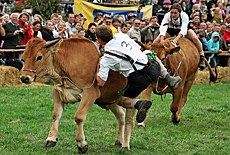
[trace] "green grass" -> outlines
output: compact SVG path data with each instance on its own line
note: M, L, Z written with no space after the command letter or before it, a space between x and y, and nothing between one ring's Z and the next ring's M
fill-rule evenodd
M147 123L147 127L139 129L135 128L131 138L130 146L132 150L128 151L114 146L117 133L117 122L112 112L106 111L95 105L91 108L84 126L84 130L89 147L87 154L111 154L146 155L150 154L165 155L197 154L205 155L209 154L211 155L218 154L216 155L230 154L230 82L224 82L220 84L214 84L210 86L208 84L194 85L190 91L188 100L183 109L181 115L181 120L178 125L174 125L171 121L171 113L169 109L172 99L171 95L167 94L166 98L162 102L160 96L152 95L153 105L149 113ZM70 155L78 153L75 138L77 131L77 126L74 120L74 115L80 103L66 105L59 127L59 140L56 147L47 149L43 147L52 123L52 113L53 109L52 94L52 86L44 86L40 87L6 87L0 88L0 155L28 155L39 154L43 155L48 154L65 154ZM9 124L9 122L17 120L20 119L19 124Z

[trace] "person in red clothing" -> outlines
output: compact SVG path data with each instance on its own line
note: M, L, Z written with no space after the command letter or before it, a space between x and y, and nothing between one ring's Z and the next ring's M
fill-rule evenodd
M21 45L25 45L29 40L33 38L33 36L31 32L31 27L28 23L27 21L29 20L29 14L25 12L24 12L20 14L18 24L20 24L23 28L23 29L26 34L26 35L23 39L21 43L23 44Z
M226 29L223 35L223 37L224 41L228 44L230 44L230 24L228 24Z

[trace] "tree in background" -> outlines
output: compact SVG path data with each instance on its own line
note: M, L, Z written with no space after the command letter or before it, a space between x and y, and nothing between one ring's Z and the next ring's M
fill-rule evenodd
M44 18L42 19L46 20L50 19L51 14L54 13L61 13L62 9L62 7L58 1L59 0L20 0L17 2L15 2L11 4L10 11L8 9L8 13L9 12L16 10L20 10L20 12L25 9L33 9L33 15L35 14L39 14Z

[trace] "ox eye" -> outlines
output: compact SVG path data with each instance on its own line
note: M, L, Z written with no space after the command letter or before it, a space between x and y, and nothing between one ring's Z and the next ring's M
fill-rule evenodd
M38 56L36 60L37 61L38 61L42 60L42 56Z
M166 60L165 59L164 56L161 60L162 61Z

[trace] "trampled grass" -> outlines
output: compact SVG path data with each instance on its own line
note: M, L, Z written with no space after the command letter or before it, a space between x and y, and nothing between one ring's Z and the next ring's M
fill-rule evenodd
M106 111L95 105L91 108L84 126L84 130L89 147L87 154L122 154L137 155L141 154L145 155L149 154L166 155L197 154L201 155L214 154L230 154L230 82L222 82L224 83L209 85L205 84L199 85L193 85L187 102L181 113L181 120L178 125L174 125L171 121L171 113L169 109L172 99L171 95L167 94L166 98L162 102L160 96L152 95L153 105L148 115L147 127L139 129L135 127L134 131L132 135L130 145L132 150L128 151L114 146L117 132L117 123L115 118L110 111ZM78 153L75 138L77 131L77 126L74 120L74 115L80 103L66 105L59 127L59 140L54 148L47 149L43 147L52 123L52 113L53 109L52 94L52 86L43 86L41 87L6 87L0 88L0 154L4 155L8 154L12 155L39 154L68 154L70 155ZM20 118L20 122L10 124L9 122L18 120Z

